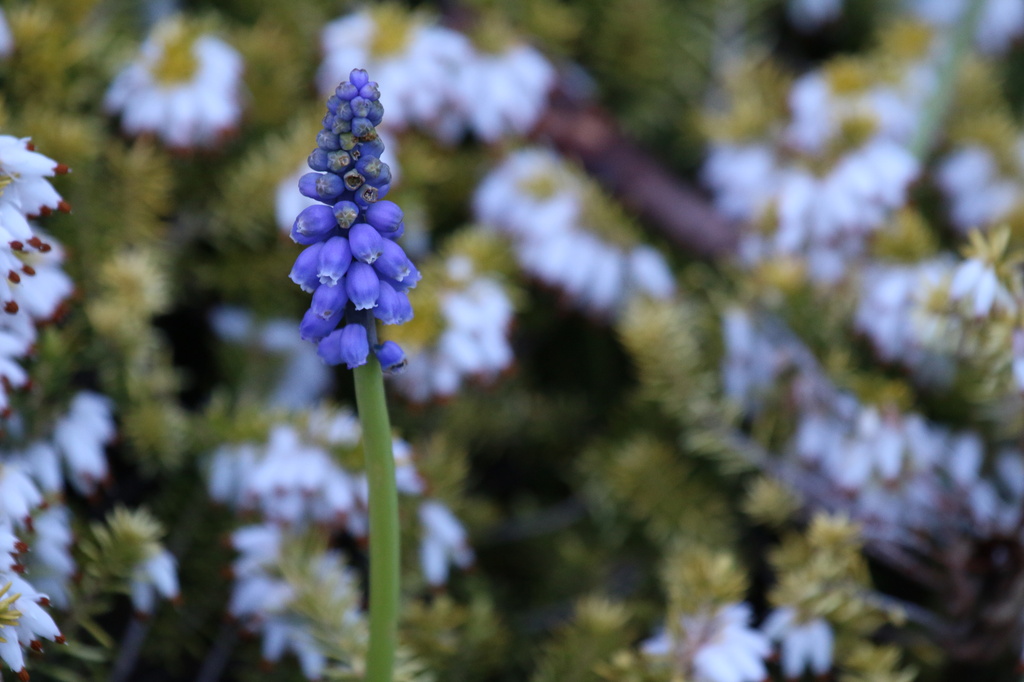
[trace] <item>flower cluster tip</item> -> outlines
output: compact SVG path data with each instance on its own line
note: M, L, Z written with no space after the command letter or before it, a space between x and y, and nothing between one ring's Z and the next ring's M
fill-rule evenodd
M289 277L313 298L299 328L303 339L318 343L318 355L329 365L345 364L351 369L366 363L371 347L385 371L394 372L405 366L405 354L395 342L376 343L374 317L386 324L403 324L414 316L406 292L420 280L419 272L396 241L404 232L403 211L393 202L382 199L390 189L391 170L379 157L385 148L375 128L384 117L377 83L369 80L366 70L355 69L327 101L327 111L316 139L317 147L307 158L312 171L299 178L300 193L320 203L305 208L295 220L290 234L294 242L307 246L297 258Z

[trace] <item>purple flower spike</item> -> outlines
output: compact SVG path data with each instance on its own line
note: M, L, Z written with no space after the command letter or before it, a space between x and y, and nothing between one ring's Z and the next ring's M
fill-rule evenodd
M368 208L366 212L366 221L385 236L389 233L396 231L403 221L404 213L398 205L390 201L385 200L377 202Z
M404 353L398 344L392 341L387 341L374 347L374 352L381 365L384 372L390 374L397 374L404 370L407 364L407 361Z
M377 188L390 187L391 179L392 179L390 167L386 164L382 164L382 168L376 177L367 177L367 184ZM386 192L381 192L378 190L380 198Z
M384 115L378 86L363 69L356 69L329 97L315 149L307 159L311 171L299 180L300 193L321 203L305 208L296 219L291 232L294 241L308 246L296 259L289 277L305 291L312 293L311 304L300 325L301 338L318 343L318 353L328 364L345 364L352 368L366 363L369 351L370 323L402 324L414 316L406 291L415 285L420 275L401 247L394 242L404 233L403 212L394 202L381 201L391 187L391 169L380 158L385 147L376 130ZM404 366L404 353L393 341L374 347L386 371Z
M342 286L332 286L324 285L319 287L314 291L311 304L309 311L324 320L328 320L335 316L337 310L343 310L348 300L346 288Z
M329 334L335 329L344 316L344 308L335 311L334 315L327 319L322 318L318 316L311 310L307 310L300 324L300 338L306 341L317 342Z
M353 225L359 217L360 211L359 207L353 201L344 200L333 205L333 212L338 225L343 229L347 229Z
M413 266L401 246L390 240L383 240L380 257L375 262L374 267L381 274L400 282L411 273Z
M351 127L351 131L354 136L361 139L371 138L375 133L375 128L368 118L364 117L357 117L352 119Z
M296 219L291 232L291 237L296 243L309 245L322 240L328 237L330 232L339 226L331 207L323 205L313 205L304 209Z
M324 243L318 242L303 250L297 258L289 276L292 281L299 285L302 290L308 293L312 293L317 288L321 282L318 272L320 253L324 247Z
M385 281L381 281L377 306L373 311L376 318L389 325L402 324L412 319L413 315L412 308L405 293L397 291L392 285Z
M349 81L355 88L360 89L369 83L369 78L367 70L357 68L352 70L349 76Z
M321 149L327 151L334 151L342 148L339 136L329 130L321 130L317 136L317 146Z
M380 290L380 281L372 266L355 260L349 268L345 280L347 293L356 310L372 309L376 305Z
M312 151L307 160L307 165L314 171L328 171L328 152L318 148Z
M369 346L366 329L360 323L346 325L341 329L336 330L321 341L318 346L318 355L328 364L334 365L345 363L349 369L353 369L366 363L369 352Z
M340 100L349 101L359 94L359 89L350 82L346 81L339 85L336 89L335 94Z
M339 285L341 279L347 271L352 261L352 254L348 240L341 236L333 237L323 244L323 248L318 257L316 276L320 284L331 285Z
M299 182L299 190L304 196L327 203L331 203L339 197L344 190L344 185L339 177L331 173L314 173L303 174Z
M364 263L373 264L381 254L384 240L381 236L373 227L366 223L357 223L351 227L348 236L353 256Z
M372 81L367 83L360 88L359 95L361 97L368 100L375 101L379 99L379 88L377 83Z
M359 153L360 158L367 156L373 156L380 157L384 150L384 145L379 136L371 140L360 142L356 147Z
M367 117L374 126L378 125L382 122L383 114L383 106L377 101L372 101Z
M353 198L356 204L364 211L380 197L377 189L369 184L362 184L355 192Z

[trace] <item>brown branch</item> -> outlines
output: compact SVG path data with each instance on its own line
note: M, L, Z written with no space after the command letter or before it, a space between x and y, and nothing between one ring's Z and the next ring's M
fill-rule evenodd
M534 136L550 142L564 154L579 161L587 171L622 203L664 234L680 247L700 257L711 258L724 256L735 250L738 238L738 226L727 221L695 190L671 174L655 159L625 136L608 114L593 104L572 99L563 93L553 93L547 111L535 129Z

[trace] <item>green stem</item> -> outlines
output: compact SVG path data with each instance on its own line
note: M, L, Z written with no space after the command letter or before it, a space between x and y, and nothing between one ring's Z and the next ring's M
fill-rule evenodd
M937 86L922 114L921 120L910 144L910 151L919 161L924 161L931 150L951 103L955 88L960 64L972 42L985 0L971 0L963 16L950 30L952 43L946 60L941 66L937 75Z
M357 408L363 431L363 441L369 487L369 530L370 570L369 587L370 633L366 681L371 682L392 682L397 640L397 623L399 611L399 536L398 505L391 433L380 364L371 352L366 364L354 370Z

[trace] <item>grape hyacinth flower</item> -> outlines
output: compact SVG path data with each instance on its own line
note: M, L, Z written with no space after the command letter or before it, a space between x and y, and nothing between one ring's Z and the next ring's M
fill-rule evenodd
M371 347L385 371L398 371L404 364L404 355L394 343L377 344L374 318L386 324L401 324L411 319L413 314L406 292L420 280L419 272L396 241L404 232L403 213L395 203L384 200L392 179L390 167L380 159L384 146L376 130L383 117L377 84L369 80L366 70L355 69L327 101L328 110L308 162L312 171L299 178L300 193L318 202L302 210L292 226L292 240L307 247L297 258L289 277L313 298L300 326L301 338L317 343L319 356L329 365L346 364L351 370L366 363Z
M299 179L299 192L318 202L302 210L291 227L292 240L307 247L297 258L289 277L313 298L299 327L301 338L318 343L318 354L329 366L344 363L353 371L356 401L364 436L364 453L367 467L370 546L369 631L366 678L370 682L390 682L394 667L400 592L400 545L395 464L382 373L399 371L405 364L404 352L393 342L377 343L376 319L386 324L401 324L412 319L413 311L406 292L417 283L421 275L396 241L404 232L403 212L395 203L384 200L392 180L391 168L379 158L385 146L376 129L384 117L378 87L363 69L355 69L327 101L327 112L308 162L312 171Z

